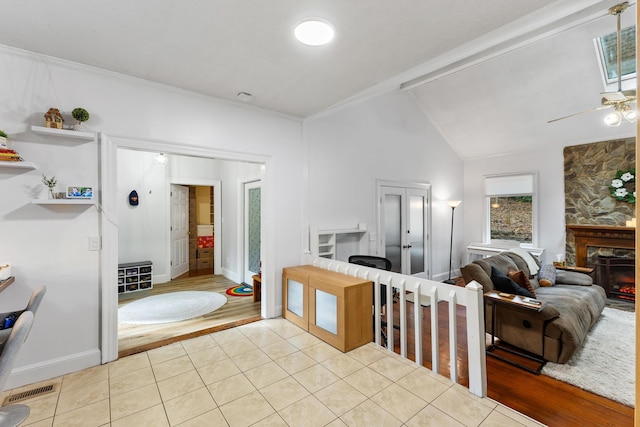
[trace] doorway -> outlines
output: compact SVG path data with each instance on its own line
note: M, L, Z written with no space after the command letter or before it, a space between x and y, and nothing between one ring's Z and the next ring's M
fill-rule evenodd
M230 182L237 182L233 174L242 175L265 169L259 164L248 165L244 162L167 154L165 164L158 163L154 151L117 149L117 172L114 177L117 194L117 210L111 218L116 218L109 226L116 224L117 264L144 258L153 261L153 290L132 293L124 297L115 296L114 314L115 319L116 357L121 354L120 347L126 351L150 344L163 345L169 340L178 340L185 335L194 335L231 323L237 324L247 319L261 318L261 302L255 303L251 297L230 296L226 291L238 285L242 276L242 266L234 267L235 258L230 259L228 271L218 268L214 271L214 252L217 266L221 264L223 224L221 212L222 176L231 176ZM161 293L179 292L187 290L217 292L227 298L227 304L202 318L168 324L144 325L143 330L127 327L129 335L122 334L116 315L119 304ZM191 196L199 189L207 193L205 218L196 221L197 204ZM121 196L136 188L141 196L138 206L123 205ZM235 203L231 202L227 214L240 225L241 216ZM202 248L198 248L197 229L198 222L212 230L203 232ZM240 246L238 235L227 242L227 253L236 253L232 248ZM233 184L227 187L228 200L239 198ZM185 264L187 273L191 263L199 274L185 278L183 273ZM205 248L207 239L214 245L213 227L216 231L215 247ZM227 235L235 229L234 221L228 220ZM195 250L189 251L191 242L195 242ZM195 263L191 262L192 255L198 257ZM208 263L208 269L203 268L203 262ZM204 256L207 250L211 256Z
M408 275L420 273L425 273L427 277L431 278L430 260L431 256L429 234L430 236L430 184L404 183L378 182L378 189L379 199L378 210L379 225L378 230L379 241L378 253L392 262L392 271Z

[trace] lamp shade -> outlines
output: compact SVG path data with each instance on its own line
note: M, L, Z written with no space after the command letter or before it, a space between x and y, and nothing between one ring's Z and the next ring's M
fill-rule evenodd
M450 200L446 202L451 208L455 208L459 206L462 202L463 201L455 200Z

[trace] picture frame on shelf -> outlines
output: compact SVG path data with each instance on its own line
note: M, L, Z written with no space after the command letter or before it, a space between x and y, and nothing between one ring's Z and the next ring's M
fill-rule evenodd
M67 192L66 197L72 199L91 199L93 196L93 191L92 187L72 186L67 186Z

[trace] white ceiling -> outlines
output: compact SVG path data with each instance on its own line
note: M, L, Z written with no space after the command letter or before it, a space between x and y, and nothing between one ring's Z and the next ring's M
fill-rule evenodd
M600 82L591 41L596 30L615 31L615 20L606 12L616 1L588 0L490 0L453 3L445 0L185 0L180 2L165 0L115 0L104 2L69 0L59 4L43 0L22 0L3 5L0 44L7 45L158 82L236 102L238 92L251 92L253 106L303 118L318 114L341 104L398 87L403 83L427 74L431 81L411 89L448 142L464 159L534 146L541 138L566 141L569 136L557 136L572 131L573 143L595 135L588 125L575 132L577 122L593 120L585 115L547 126L547 120L599 105ZM333 43L323 47L308 47L292 38L293 26L303 18L317 15L331 21L337 30ZM539 42L504 53L531 38L545 38ZM480 64L449 74L452 68L474 61ZM597 17L604 17L594 23L568 29L576 21L591 21ZM635 7L622 16L635 19ZM488 55L498 55L494 60L482 60Z

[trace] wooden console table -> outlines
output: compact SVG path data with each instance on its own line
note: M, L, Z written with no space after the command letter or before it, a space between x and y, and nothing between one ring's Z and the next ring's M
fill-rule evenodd
M535 374L539 375L546 362L542 357L538 357L532 354L526 353L511 348L495 345L495 322L497 305L501 304L515 306L528 310L541 311L546 307L547 303L543 301L535 300L539 303L531 303L528 298L517 295L501 293L493 291L489 291L484 294L484 299L490 302L491 312L491 329L489 332L491 336L491 343L486 350L487 355L494 357L507 363ZM497 349L537 362L540 366L536 369L532 369L514 361L493 353Z

